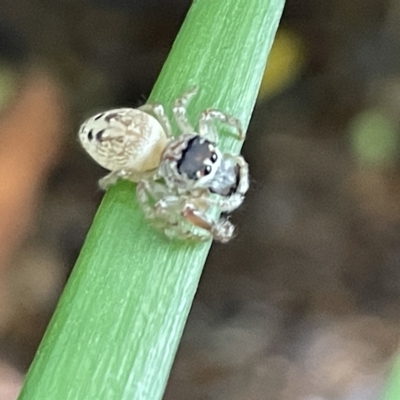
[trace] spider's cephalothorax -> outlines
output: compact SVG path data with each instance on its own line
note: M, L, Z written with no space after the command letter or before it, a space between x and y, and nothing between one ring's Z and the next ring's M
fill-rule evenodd
M183 191L192 190L196 188L207 187L208 183L215 175L221 163L222 157L221 152L216 147L214 143L206 139L194 132L195 133L183 135L169 142L162 155L159 167L159 174L164 178L167 185Z
M153 157L150 163L141 162L141 166L134 168L131 154L138 152L138 148L130 149L136 142L126 145L128 132L124 135L107 125L100 136L119 137L126 147L113 153L113 145L108 151L116 160L100 163L105 157L88 146L90 130L92 136L98 134L98 130L94 129L94 117L81 129L80 134L82 144L95 160L105 167L111 169L111 173L101 180L101 186L107 187L119 178L123 178L138 181L137 192L138 199L147 219L164 231L167 236L174 238L206 240L211 237L222 242L228 242L234 235L234 226L227 220L227 215L240 206L249 187L248 166L243 157L222 153L218 148L218 135L214 123L215 119L236 129L239 139L245 139L239 120L212 108L202 111L196 131L190 124L186 115L186 109L190 100L197 93L197 88L193 88L175 101L173 108L173 113L180 132L178 136L173 135L170 123L161 105L144 105L138 110L130 110L150 116L151 127L143 120L142 130L144 135L151 133L155 139L149 140L146 150ZM127 160L121 165L117 163L124 155ZM159 159L156 166L152 168L155 159ZM150 113L154 114L156 118L151 117ZM140 132L140 126L135 130Z

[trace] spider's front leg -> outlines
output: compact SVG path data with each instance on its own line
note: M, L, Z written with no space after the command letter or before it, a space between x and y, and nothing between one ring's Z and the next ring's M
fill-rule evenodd
M240 121L236 118L230 115L224 113L218 110L212 109L208 109L203 111L201 115L198 123L199 127L199 134L209 140L215 143L218 143L218 133L214 123L215 123L215 119L229 126L234 128L237 133L240 141L245 139L245 133L243 129Z
M137 197L146 219L156 228L164 232L165 235L170 238L188 239L192 237L189 230L182 222L181 209L182 211L182 198L170 194L167 187L160 183L153 181L141 181L137 187Z
M138 183L136 190L137 197L142 209L146 219L154 222L158 220L165 219L165 212L160 207L156 206L162 199L168 197L168 191L165 185L162 184L153 180L149 179L150 180L143 180Z
M196 198L194 200L187 202L184 207L182 212L182 216L193 225L200 228L204 229L208 234L201 235L201 239L206 240L211 236L213 239L221 242L226 243L232 239L234 235L235 228L233 224L226 219L222 218L215 222L205 215L205 210L203 210L199 207L196 206Z
M182 208L182 198L176 195L171 194L166 186L158 182L145 180L139 183L137 187L137 196L146 219L156 228L164 232L165 235L172 239L174 238L185 239L192 239L193 237L187 224L183 223L183 219L181 214Z
M213 221L206 213L209 208L209 204L203 198L190 198L180 195L174 195L169 192L167 187L160 183L153 181L141 181L137 187L137 196L145 216L154 226L163 231L170 238L206 240L211 237L221 242L226 243L233 237L234 227L228 220L224 220ZM193 230L193 226L201 229Z

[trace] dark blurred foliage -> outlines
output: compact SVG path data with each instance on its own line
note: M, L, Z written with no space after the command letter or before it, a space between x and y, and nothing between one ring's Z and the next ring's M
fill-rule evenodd
M239 227L239 235L231 244L213 246L166 392L165 399L222 399L377 400L398 344L400 329L400 199L398 149L400 94L400 10L397 0L288 0L281 27L299 40L302 60L290 66L291 81L278 74L273 80L283 80L273 92L266 90L257 105L243 152L251 166L252 187L244 206L233 216ZM22 373L27 369L66 279L74 263L102 195L95 182L105 173L83 154L75 139L80 121L94 110L121 105L136 106L147 98L191 2L187 0L117 0L65 0L54 2L39 0L0 0L0 58L22 71L29 64L45 65L63 84L69 101L71 125L63 150L42 197L35 223L23 246L17 250L7 277L7 291L1 294L0 321L0 356ZM288 61L292 52L285 44L269 62Z
M148 95L185 15L190 4L188 0L166 2L162 1L108 1L104 0L90 1L71 0L57 2L16 0L2 0L2 15L19 30L30 48L32 58L45 62L53 68L71 92L71 102L81 111L92 107L118 103L137 102Z

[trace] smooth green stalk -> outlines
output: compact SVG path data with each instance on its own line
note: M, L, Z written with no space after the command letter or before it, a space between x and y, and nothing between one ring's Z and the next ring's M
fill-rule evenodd
M400 398L400 356L398 356L398 357L394 364L392 373L390 378L385 392L383 398L383 400L399 400Z
M79 258L28 375L20 400L86 400L137 399L156 400L162 398L169 373L211 243L192 244L176 241L172 242L153 230L144 219L135 199L134 185L122 181L108 191L100 207ZM268 54L283 10L284 0L195 0L184 23L149 100L164 103L171 117L170 106L175 98L194 84L200 85L200 92L190 105L189 114L195 120L200 111L208 107L218 108L239 118L246 128L251 115ZM221 149L238 153L242 145L226 132L222 132Z

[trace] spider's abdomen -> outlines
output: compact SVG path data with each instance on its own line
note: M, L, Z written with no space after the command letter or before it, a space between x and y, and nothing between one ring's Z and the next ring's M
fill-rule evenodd
M83 147L98 164L111 171L126 169L142 172L156 168L159 165L161 154L167 143L166 135L160 123L152 116L140 110L127 108L112 110L98 114L88 119L82 126L79 133L79 137Z

